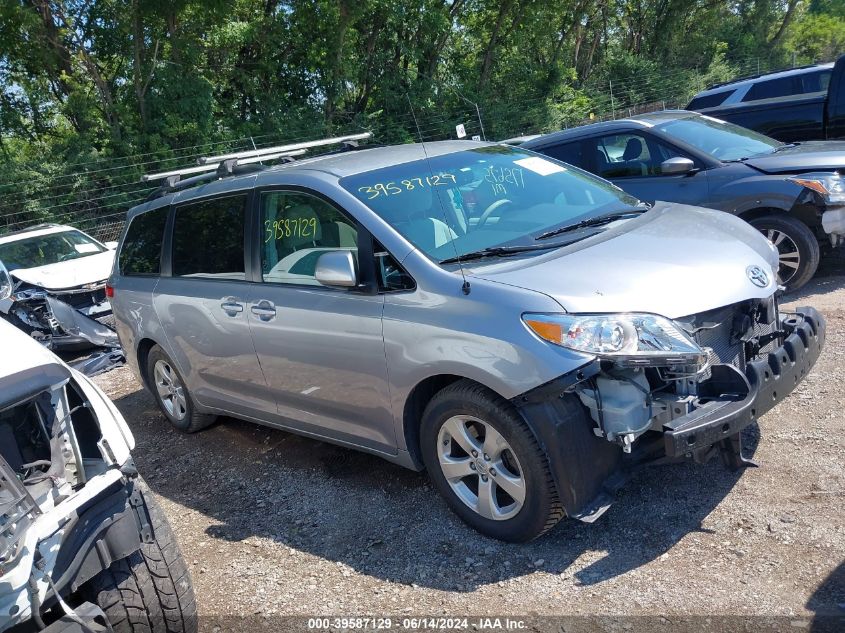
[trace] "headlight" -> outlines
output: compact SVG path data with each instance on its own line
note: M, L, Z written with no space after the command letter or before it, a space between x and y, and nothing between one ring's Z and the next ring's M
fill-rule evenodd
M845 204L845 178L835 173L810 173L786 178L790 181L819 193L828 204Z
M543 314L529 313L523 315L523 321L539 337L551 343L580 352L591 353L626 366L648 366L657 367L689 365L704 368L708 356L689 336L664 317L647 314L620 314L598 315L576 314Z

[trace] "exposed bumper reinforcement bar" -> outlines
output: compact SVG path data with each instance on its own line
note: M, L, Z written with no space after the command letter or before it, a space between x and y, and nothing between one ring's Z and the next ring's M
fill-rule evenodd
M786 397L808 373L818 358L824 345L826 324L823 317L814 308L804 307L784 319L782 325L787 334L782 346L747 363L745 375L730 365L717 365L713 367L713 374L711 399L686 415L676 418L663 426L666 456L673 457L687 455L710 446L735 435Z

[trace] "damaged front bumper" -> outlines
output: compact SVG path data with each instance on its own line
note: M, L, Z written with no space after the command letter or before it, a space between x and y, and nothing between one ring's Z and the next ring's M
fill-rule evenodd
M599 359L511 400L548 454L558 492L568 516L587 522L595 521L612 504L614 495L633 470L644 465L689 458L704 463L719 452L731 468L748 464L741 454L741 431L787 396L809 372L820 355L825 339L825 320L814 308L798 308L795 313L780 318L772 298L704 313L694 323L717 349L706 346L712 360L705 374L685 377L647 376L645 372L618 372Z
M845 245L845 205L830 206L823 212L821 218L822 228L829 238L833 247Z
M814 308L801 308L782 322L785 336L782 344L748 362L744 374L732 365L720 364L712 367L710 379L699 384L699 405L693 410L663 425L665 452L668 457L690 456L738 433L785 398L809 372L819 356L824 345L826 325L824 319Z
M105 283L90 287L55 291L45 290L37 287L17 289L6 311L8 319L49 348L56 351L85 349L91 347L120 348L119 339L113 327L114 323L111 307L105 296Z

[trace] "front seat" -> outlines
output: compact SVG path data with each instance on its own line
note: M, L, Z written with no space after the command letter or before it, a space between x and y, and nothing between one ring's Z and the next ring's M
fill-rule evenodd
M643 145L641 140L637 138L630 138L627 142L622 158L624 162L627 175L647 175L647 166L645 162L639 160L643 151Z
M430 188L419 187L412 191L407 191L391 198L391 203L397 205L389 210L390 221L417 247L429 253L455 239L457 235L444 220L445 216L440 206L440 201L433 196Z

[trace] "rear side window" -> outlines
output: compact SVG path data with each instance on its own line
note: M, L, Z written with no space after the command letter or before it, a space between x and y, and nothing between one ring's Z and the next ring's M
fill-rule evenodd
M163 235L169 208L165 206L139 215L132 219L127 231L119 257L119 268L122 275L158 275L160 271L161 252Z
M584 159L582 149L583 143L580 141L574 143L562 144L543 148L539 151L547 155L572 165L584 168Z
M717 93L695 97L687 106L687 110L696 110L719 106L735 91L730 90Z
M240 280L245 280L244 229L247 194L209 199L176 207L173 229L172 274L178 276Z
M802 90L799 77L795 76L792 76L755 83L751 87L742 100L744 102L800 94Z

